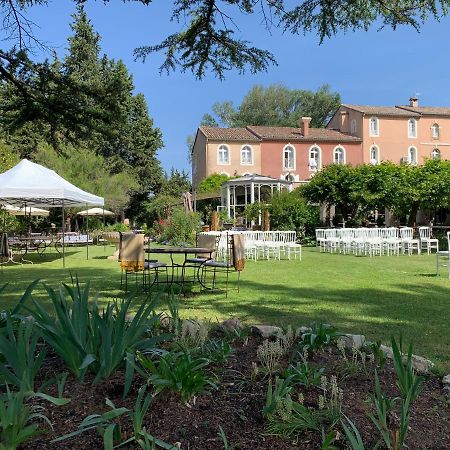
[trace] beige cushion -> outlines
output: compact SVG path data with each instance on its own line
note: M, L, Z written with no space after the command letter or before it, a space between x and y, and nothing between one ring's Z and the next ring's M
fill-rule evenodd
M199 234L197 238L197 246L203 248L213 249L215 250L216 249L217 237L214 235ZM214 258L215 254L215 252L214 251L211 255L208 253L200 253L196 255L199 258Z
M144 266L144 234L124 233L123 232L121 241L120 256L121 265L122 269L127 270L131 270L136 271L143 270Z

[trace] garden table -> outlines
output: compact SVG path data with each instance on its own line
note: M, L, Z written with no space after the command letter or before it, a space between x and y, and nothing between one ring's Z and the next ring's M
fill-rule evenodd
M214 248L196 247L150 247L150 246L144 250L147 255L158 254L164 254L169 255L170 259L170 264L166 265L171 271L170 282L168 277L167 281L170 287L174 282L174 277L175 269L182 268L183 267L188 255L196 254L200 254L209 255L210 260L215 250ZM184 260L182 264L178 263L174 260L174 255L184 255ZM182 270L181 286L185 285L184 284L184 270ZM199 265L197 272L197 278L199 278L198 274L202 265Z
M40 236L34 235L36 236L21 236L8 238L11 247L15 247L23 252L20 256L20 260L23 262L27 262L32 264L32 261L25 259L26 255L31 252L34 251L41 257L45 250L49 246L53 243L53 239L51 238L40 235Z

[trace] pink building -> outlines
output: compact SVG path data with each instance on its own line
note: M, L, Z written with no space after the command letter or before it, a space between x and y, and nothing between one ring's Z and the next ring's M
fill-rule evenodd
M362 162L376 164L382 161L390 161L395 163L406 162L412 164L421 164L427 159L450 159L450 108L440 107L420 107L417 98L410 98L410 105L400 106L366 106L343 104L334 115L328 124L327 128L350 134L362 140Z
M309 128L310 118L302 118L298 128L248 126L244 128L234 128L200 127L197 132L193 148L192 165L193 184L194 190L202 179L214 173L223 173L230 176L257 174L299 183L308 181L315 172L325 165L333 163L342 164L357 164L363 162L363 157L360 137L331 129Z

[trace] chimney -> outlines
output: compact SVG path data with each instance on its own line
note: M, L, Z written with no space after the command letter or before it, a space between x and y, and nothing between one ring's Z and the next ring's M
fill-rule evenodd
M342 132L347 133L349 132L348 115L348 112L346 111L341 111L340 114L340 129L338 129Z
M414 96L409 99L410 103L410 107L414 107L414 108L419 106L418 102L418 98Z
M300 125L301 131L304 137L307 137L309 134L310 127L310 123L312 119L311 117L302 117L300 121Z

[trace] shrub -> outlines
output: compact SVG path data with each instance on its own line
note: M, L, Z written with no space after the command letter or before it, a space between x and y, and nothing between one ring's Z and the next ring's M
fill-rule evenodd
M304 430L321 431L326 427L331 428L339 421L341 412L341 391L337 386L335 378L328 384L326 377L322 377L322 383L323 395L319 395L318 408L305 405L303 395L299 393L298 401L294 401L291 396L292 386L290 379L281 380L278 378L275 379L275 388L273 388L271 379L269 382L266 399L266 405L263 411L264 416L267 421L267 432L270 434L291 437Z
M111 449L124 446L135 442L144 450L152 450L159 448L170 450L175 450L175 447L167 443L156 438L147 431L143 425L143 419L149 408L151 401L151 397L149 394L145 395L146 386L142 386L139 390L138 395L133 410L123 407L117 407L107 398L106 403L110 410L102 414L91 414L82 421L77 430L73 432L55 439L51 442L59 442L66 439L77 436L85 432L92 430L97 430L103 437L104 449ZM131 420L133 427L133 432L131 437L127 437L122 431L119 421L115 421L124 415L128 415Z
M271 200L271 204L267 206L270 213L270 221L272 230L295 230L298 237L314 235L314 230L319 224L319 212L317 207L309 205L300 195L298 189L291 192L283 192L275 194Z
M11 392L7 385L5 395L0 397L0 449L10 450L14 450L23 443L26 442L39 433L37 421L44 421L51 427L49 419L40 412L44 409L42 406L25 404L26 396L25 391Z
M104 310L100 310L95 298L91 305L89 282L82 291L78 281L76 286L72 288L66 285L57 293L52 289L45 286L53 307L53 314L49 314L39 303L33 300L34 309L22 305L32 315L41 331L44 339L65 362L72 373L78 377L82 377L88 369L96 374L94 383L108 377L126 362L127 367L126 376L126 392L130 385L133 373L133 355L136 350L151 351L162 340L167 339L168 335L152 336L151 331L159 322L159 316L154 313L155 301L144 301L139 308L132 320L128 320L132 297L108 304Z
M170 218L163 220L162 219L154 223L153 232L159 242L167 242L175 245L190 244L194 244L197 232L201 231L201 225L199 213L186 213L182 208L177 208L172 211Z
M229 176L222 174L215 173L205 178L199 183L198 188L198 192L208 193L212 193L219 192L223 183L229 180L230 178Z
M203 392L210 388L217 388L212 379L204 370L210 361L206 358L199 356L193 355L188 351L183 350L181 351L173 351L162 356L158 361L154 361L150 358L138 353L137 357L140 367L136 370L153 385L157 393L161 392L168 389L179 393L182 401L186 404L195 395Z
M105 227L105 231L110 231L125 232L130 231L130 227L121 222L117 222L119 223L112 224Z
M19 321L15 323L8 312L6 314L6 325L0 332L0 353L3 359L0 363L0 382L12 385L27 392L34 391L35 378L42 364L46 354L44 347L37 353L37 346L40 336L31 321L25 322Z
M320 350L326 346L328 346L335 342L342 334L329 324L319 323L313 322L311 325L310 330L303 334L303 338L298 345L300 353L302 353L306 351L312 353L316 352Z

